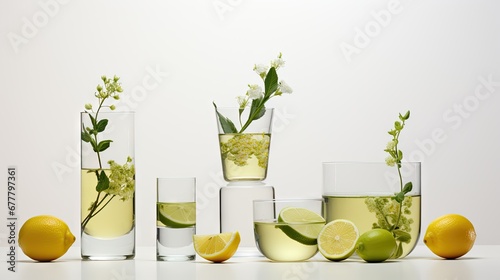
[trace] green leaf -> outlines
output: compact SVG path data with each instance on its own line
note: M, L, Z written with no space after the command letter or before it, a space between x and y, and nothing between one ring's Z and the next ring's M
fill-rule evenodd
M218 112L217 107L215 103L213 103L214 107L215 107L218 118L224 133L237 133L237 130L233 122L228 118L224 116Z
M264 82L265 88L265 90L264 99L268 99L272 93L273 93L277 90L278 86L278 75L277 77L276 69L273 67L271 67L268 72Z
M396 200L397 202L401 204L404 200L405 193L404 192L400 192L396 194L392 199Z
M90 143L94 151L97 152L97 146L96 139L95 141L92 137L90 140Z
M403 252L402 243L400 242L397 249L394 254L391 258L397 259L398 258L402 256Z
M88 132L84 131L82 131L81 134L81 140L88 143L89 142L92 140L91 136Z
M400 162L403 158L403 152L400 150L398 150L398 154L397 158Z
M110 143L113 141L111 140L104 140L100 142L97 145L97 150L94 151L96 152L100 152L105 151L108 147L109 149Z
M96 132L100 132L104 131L108 123L108 120L107 119L103 119L101 120L97 123L97 124L95 128L98 131Z
M402 230L393 230L393 232L397 241L400 241L405 243L409 243L411 240L411 235L409 233Z
M252 121L261 118L265 113L265 107L263 101L262 103L262 98L258 99L255 99L252 101L251 108L249 116L249 118L252 118Z
M410 111L407 111L403 117L401 114L399 116L402 121L408 120L410 116Z
M410 192L412 189L412 182L409 182L405 184L402 191L396 194L392 199L396 200L397 202L401 204L404 200L406 194Z
M402 126L401 122L397 121L394 123L394 126L397 131L398 130L402 130L403 127Z
M93 115L89 113L89 116L91 120L92 126L95 127L97 122L96 123L96 119L92 116Z
M99 176L98 181L98 182L96 186L96 191L99 192L100 192L109 188L109 179L105 172L103 171L102 170Z
M410 192L412 189L412 182L407 182L409 183L406 183L403 189L403 193L405 194Z

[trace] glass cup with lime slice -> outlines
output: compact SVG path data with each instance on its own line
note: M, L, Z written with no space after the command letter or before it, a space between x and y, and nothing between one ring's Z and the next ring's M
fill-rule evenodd
M306 260L314 256L318 251L317 241L318 235L325 224L325 220L322 215L323 207L323 199L274 199L272 200L254 200L253 206L254 229L256 244L259 250L264 256L273 261L301 261Z
M192 238L195 233L196 219L196 179L193 177L185 178L157 178L157 240L156 244L157 252L157 260L166 261L182 261L195 259L195 253Z

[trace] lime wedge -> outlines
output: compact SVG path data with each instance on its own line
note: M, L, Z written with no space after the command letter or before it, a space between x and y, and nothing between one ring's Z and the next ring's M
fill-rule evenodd
M182 202L180 203L157 203L157 213L158 221L164 225L168 227L175 228L183 228L187 227L194 226L196 222L196 206L195 202Z
M316 245L318 235L325 223L324 217L310 210L304 208L286 207L281 210L278 217L278 223L283 223L286 225L277 225L288 237L300 243L307 245Z
M354 252L356 248L356 243L359 237L359 233L355 224L348 220L340 219L329 222L323 227L318 236L318 248L321 254L326 258L333 261L340 261L349 258Z

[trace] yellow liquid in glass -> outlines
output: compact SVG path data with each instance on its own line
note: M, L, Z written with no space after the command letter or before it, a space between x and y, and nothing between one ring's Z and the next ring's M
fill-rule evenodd
M225 180L229 181L248 180L261 180L266 179L270 140L270 134L258 133L245 133L243 134L219 134L219 140L221 151L223 172Z
M345 197L323 196L326 206L325 216L327 223L336 219L346 219L352 221L358 229L360 235L367 231L372 229L373 223L377 223L377 219L375 213L368 210L368 206L365 204L366 196L356 197ZM419 194L415 196L411 196L412 201L412 205L409 209L412 214L404 214L408 219L412 219L410 235L412 240L408 243L403 243L403 254L401 257L408 255L414 248L418 240L420 232L421 198Z
M84 231L88 235L99 238L113 238L121 236L131 231L134 225L134 198L130 199L126 201L122 201L119 196L115 196L108 205L89 221ZM89 208L96 199L98 193L96 192L97 179L94 172L88 172L88 170L82 169L81 172L81 219L84 220L89 213ZM107 193L101 192L101 198ZM109 175L109 170L105 170L106 174Z
M288 224L273 222L262 222L254 222L255 237L258 248L263 255L272 260L277 261L299 261L306 260L314 256L317 252L317 245L305 245L287 236L279 227L279 224L283 226ZM313 225L317 223L309 223Z

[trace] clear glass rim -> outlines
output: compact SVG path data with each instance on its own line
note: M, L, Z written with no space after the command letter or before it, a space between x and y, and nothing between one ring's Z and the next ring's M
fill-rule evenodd
M236 110L240 109L240 107L232 106L217 106L217 110L224 109L222 110L226 109L231 110ZM274 107L265 107L264 109L267 111L271 111L274 110ZM248 106L246 108L245 106L245 110L247 108L251 108Z
M384 161L329 161L327 162L322 162L322 165L339 165L346 164L344 165L353 164L364 164L369 165L371 164L376 165L381 164L386 165L388 164ZM421 162L404 161L400 163L404 164L421 165Z
M266 203L293 202L312 202L314 201L323 202L323 199L321 198L285 198L283 199L263 199L253 200L253 203Z
M99 111L99 114L135 114L135 111ZM83 111L85 112L79 112L82 114L94 114L97 112L89 112Z

